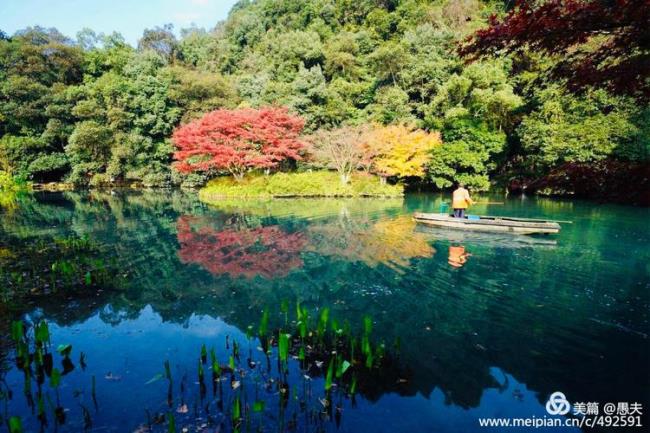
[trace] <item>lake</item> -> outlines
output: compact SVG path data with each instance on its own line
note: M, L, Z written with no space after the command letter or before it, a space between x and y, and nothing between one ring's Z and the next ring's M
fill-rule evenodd
M416 227L410 216L413 211L438 212L442 195L411 195L397 199L311 199L240 202L229 199L217 207L204 206L193 194L177 191L119 192L41 193L26 197L0 215L0 281L3 285L0 356L0 413L5 431L8 417L20 417L24 431L80 432L215 431L466 432L483 431L478 418L550 418L545 405L551 393L559 391L573 402L623 402L649 404L650 209L569 200L490 197L506 204L475 206L474 213L569 220L559 235L543 237L477 234ZM28 368L21 367L16 355L22 344L37 351L26 355ZM10 338L13 320L24 319L24 333ZM49 344L31 327L47 322ZM70 254L67 259L50 252L50 244ZM44 352L52 362L37 368Z

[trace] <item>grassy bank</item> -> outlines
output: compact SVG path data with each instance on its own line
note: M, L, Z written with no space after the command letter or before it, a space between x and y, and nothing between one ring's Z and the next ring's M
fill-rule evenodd
M341 184L339 176L334 172L319 171L315 172L291 173L278 173L268 176L261 175L255 176L249 176L238 182L231 177L222 177L211 180L199 193L199 198L203 201L208 203L225 198L263 198L286 197L394 197L403 195L403 189L401 185L382 184L376 176L361 174L354 175L349 183Z

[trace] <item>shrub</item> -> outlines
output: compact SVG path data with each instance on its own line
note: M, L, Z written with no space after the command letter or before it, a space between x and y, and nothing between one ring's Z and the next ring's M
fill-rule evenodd
M238 181L228 177L220 177L212 180L199 192L199 197L206 202L215 201L225 197L288 197L295 196L318 197L334 197L341 196L352 197L375 196L400 196L403 192L402 187L398 185L381 184L375 176L359 173L352 176L351 181L347 184L342 184L337 173L332 171L319 171L315 172L291 173L279 173L268 176L260 175L247 178L242 181Z

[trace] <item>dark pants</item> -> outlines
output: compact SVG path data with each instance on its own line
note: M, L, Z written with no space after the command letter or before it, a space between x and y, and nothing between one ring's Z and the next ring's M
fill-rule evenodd
M465 209L458 208L454 208L453 213L455 218L464 218L465 216Z

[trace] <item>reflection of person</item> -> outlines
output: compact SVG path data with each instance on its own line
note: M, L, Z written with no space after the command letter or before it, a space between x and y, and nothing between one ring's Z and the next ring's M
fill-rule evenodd
M462 183L458 183L457 189L453 192L452 199L452 206L454 213L454 217L459 218L464 218L464 213L468 206L474 204L474 201L470 197L468 190L465 189Z
M449 252L448 263L452 266L456 268L460 268L466 263L468 258L471 254L467 253L464 246L460 245L449 245Z

